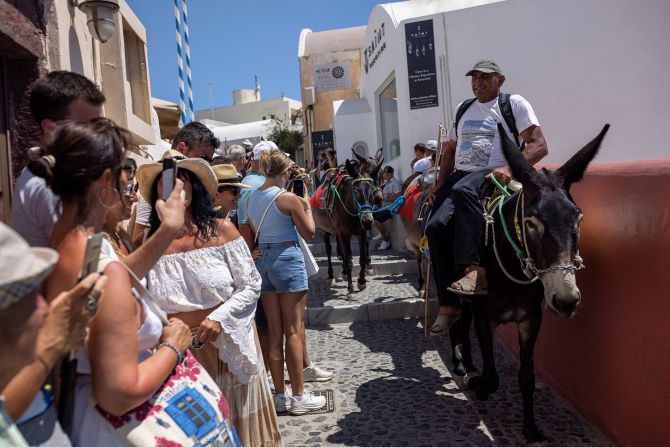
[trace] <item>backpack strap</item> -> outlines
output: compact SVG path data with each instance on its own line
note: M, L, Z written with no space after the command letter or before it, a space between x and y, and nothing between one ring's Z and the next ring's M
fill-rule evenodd
M513 113L510 100L510 94L504 93L499 94L498 102L499 108L504 119L509 129L513 136L516 143L517 147L520 147L520 150L523 150L525 146L525 142L519 143L519 133L516 126L516 122Z
M456 113L454 124L455 133L456 137L458 136L457 131L458 133L458 124L461 119L469 107L475 102L476 98L471 98L462 102L458 109Z

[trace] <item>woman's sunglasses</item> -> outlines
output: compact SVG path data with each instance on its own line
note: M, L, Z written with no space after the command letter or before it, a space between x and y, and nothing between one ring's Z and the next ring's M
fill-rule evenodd
M127 196L131 196L133 192L137 193L139 188L139 183L137 183L131 184L133 183L126 185L125 194Z
M240 193L240 189L239 187L221 186L218 188L218 192L230 191L233 195L237 195Z
M126 158L123 163L122 170L126 172L127 176L127 179L130 180L134 179L136 171L137 171L137 165L135 160L131 158Z

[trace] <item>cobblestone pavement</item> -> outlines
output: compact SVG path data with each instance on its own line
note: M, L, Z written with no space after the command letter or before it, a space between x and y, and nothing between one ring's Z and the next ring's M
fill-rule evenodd
M335 394L335 412L315 415L279 417L280 427L286 446L482 446L495 445L508 446L524 444L521 432L521 396L516 383L517 363L497 341L495 348L496 362L501 380L499 391L484 402L475 401L456 386L446 365L450 365L450 349L447 337L424 338L421 324L413 319L392 321L340 324L309 329L307 335L309 350L314 360L327 369L338 372L332 382L309 384L313 390L333 389ZM579 445L608 446L612 444L582 420L560 399L538 380L535 400L537 421L552 446L572 446Z
M361 304L372 303L395 302L418 297L418 268L414 259L409 252L372 252L372 259L376 274L366 276L367 288L358 292L357 281L359 270L357 257L354 261L354 270L353 285L356 291L353 301ZM332 286L327 283L327 265L325 256L316 258L320 266L320 272L309 280L308 307L335 306L352 302L347 297L347 283L341 279L341 270L336 267L341 266L341 262L334 257L335 276L337 280ZM433 292L430 296L436 296Z

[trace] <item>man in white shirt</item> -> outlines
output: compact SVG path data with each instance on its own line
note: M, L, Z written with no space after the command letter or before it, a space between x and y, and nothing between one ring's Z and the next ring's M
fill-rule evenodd
M491 60L481 60L465 75L471 77L471 84L475 99L468 101L469 105L449 132L447 142L439 149L443 151L431 216L426 229L440 304L439 316L431 329L432 334L440 334L449 328L460 314L460 294L475 295L487 293L486 271L482 266L482 260L485 224L479 197L486 183L486 177L491 171L499 182L506 185L511 179L511 173L503 154L497 124L501 123L512 142L521 137L523 154L532 165L548 154L547 145L535 114L529 103L519 95L501 95L500 89L506 79L499 66ZM511 109L516 129L510 129L509 115L503 111ZM457 272L461 268L465 275L460 280ZM448 248L453 246L455 255Z
M87 78L79 74L65 71L54 71L35 81L30 88L30 105L32 116L42 131L43 136L41 146L48 140L58 123L64 121L85 121L102 116L102 105L105 100L103 93ZM33 175L28 168L24 168L18 179L13 192L11 214L11 227L18 233L32 246L47 247L53 226L60 215L60 206L58 198L47 185L43 178ZM33 148L30 152L39 153L40 148Z

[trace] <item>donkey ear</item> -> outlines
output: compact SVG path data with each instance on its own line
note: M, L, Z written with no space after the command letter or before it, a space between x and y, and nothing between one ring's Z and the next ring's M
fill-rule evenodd
M377 155L379 155L379 160L370 173L370 177L376 182L377 182L379 173L381 168L384 161L384 157L378 151Z
M363 154L359 153L355 147L352 147L351 150L353 155L358 159L360 163L366 163L367 161L367 157Z
M349 159L348 158L345 162L345 164L348 175L354 178L356 178L358 177L358 173L354 167L351 163Z
M537 171L529 163L516 145L508 136L501 123L498 123L497 125L502 147L503 153L511 170L513 177L520 182L526 187L535 185L535 179L537 175Z
M376 152L374 156L374 160L377 161L382 160L383 162L383 148L379 148Z
M582 180L584 172L597 153L601 145L602 141L610 126L609 124L606 124L598 135L590 142L569 159L566 163L556 170L554 175L562 179L565 190L569 191L571 184Z

